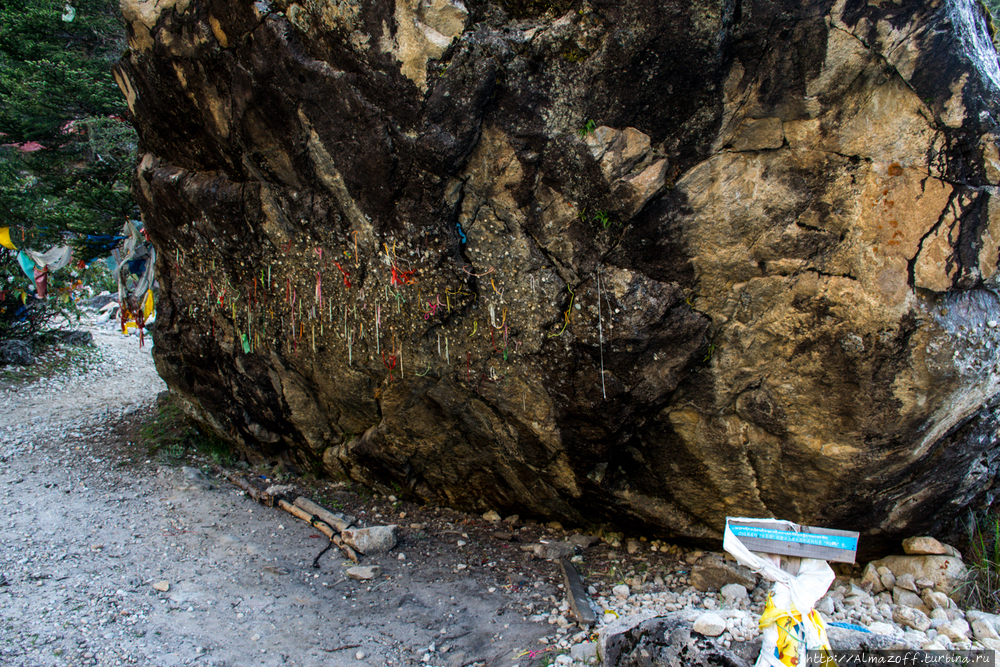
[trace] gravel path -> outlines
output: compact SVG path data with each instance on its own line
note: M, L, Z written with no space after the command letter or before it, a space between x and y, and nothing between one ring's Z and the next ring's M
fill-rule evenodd
M528 620L524 605L559 603L554 567L545 562L545 572L501 556L489 561L462 548L465 516L445 510L426 510L427 525L408 523L399 548L385 556L363 560L383 571L374 581L362 582L345 577L346 563L335 550L322 557L318 570L311 565L326 543L315 529L281 511L258 505L224 481L210 480L195 468L161 465L136 446L138 427L149 419L155 397L165 386L155 373L149 349L107 327L93 327L98 353L82 367L6 391L7 418L0 430L0 606L0 665L16 667L95 665L326 666L519 664L511 659L550 640L567 642L569 627L554 635L551 625ZM384 499L380 506L368 501L351 510L380 524L384 512L398 511L398 504Z
M154 371L149 345L141 350L135 337L124 338L112 326L91 326L97 352L53 377L4 389L5 416L0 437L0 665L14 667L151 665L157 667L200 665L222 667L414 665L537 667L542 664L585 665L595 649L593 632L572 622L557 563L532 556L568 539L577 544L574 557L599 620L596 630L669 612L718 624L722 646L745 645L754 639L768 586L764 583L724 595L694 590L691 573L716 557L661 543L610 536L604 542L512 517L478 517L381 496L343 484L297 479L308 495L361 518L367 525L400 523L400 544L390 554L362 559L382 571L369 582L347 577L348 562L335 549L315 560L327 542L314 528L277 509L260 506L222 479L205 477L208 461L191 459L187 468L153 459L137 433L152 418L156 395L166 387ZM872 596L846 575L817 606L827 619L861 625L893 638L900 648L1000 649L1000 617L967 614L952 603L917 619L887 591ZM266 468L251 472L258 480L271 472Z
M93 335L95 348L88 363L72 366L69 371L23 386L7 388L3 396L4 414L3 425L0 429L0 460L31 450L43 439L62 438L77 432L82 428L99 424L110 417L130 413L143 406L151 405L158 393L166 389L166 385L156 372L151 355L151 340L148 336L142 349L136 336L123 336L114 322L101 325L90 324L87 328ZM53 354L67 354L64 350Z

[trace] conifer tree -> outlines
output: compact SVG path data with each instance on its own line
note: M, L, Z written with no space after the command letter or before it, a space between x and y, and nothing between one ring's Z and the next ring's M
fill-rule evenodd
M108 252L106 236L116 234L126 219L138 215L128 189L136 144L135 132L126 120L127 108L110 71L125 47L124 28L115 0L0 0L0 227L9 227L14 245L42 250L58 243L66 231L75 234L75 259L87 261ZM3 321L26 304L25 293L31 291L30 281L19 271L14 254L0 248L0 338L5 337Z

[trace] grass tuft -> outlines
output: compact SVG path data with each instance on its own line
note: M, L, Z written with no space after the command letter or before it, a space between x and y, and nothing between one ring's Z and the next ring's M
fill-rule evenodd
M967 578L958 591L963 597L970 608L977 608L990 613L1000 613L1000 516L992 512L984 516L972 516L969 522L969 545L964 559L968 572Z
M206 458L215 465L230 465L234 458L230 445L213 434L204 432L199 426L195 425L179 407L172 403L168 403L161 406L152 419L141 427L139 433L141 443L146 447L148 456L159 459L165 463L176 464L187 458Z

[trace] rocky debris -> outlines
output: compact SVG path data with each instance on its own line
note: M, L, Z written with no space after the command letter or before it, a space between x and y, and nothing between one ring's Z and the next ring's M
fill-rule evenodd
M719 590L722 598L726 605L738 608L745 604L749 603L749 596L747 588L743 585L736 583L723 585Z
M369 527L343 530L341 536L345 543L356 551L366 555L374 555L385 554L392 550L397 545L399 528L396 524L386 526L373 526Z
M34 356L31 350L31 346L25 341L13 339L0 341L0 364L7 365L28 366L35 363Z
M75 346L93 345L93 336L92 332L85 330L76 330L64 331L63 330L52 332L53 339L64 345Z
M690 578L692 586L700 591L718 591L728 584L737 584L747 589L753 589L757 582L755 575L747 568L734 562L726 560L718 555L710 555L701 559L693 566Z
M164 580L162 580L152 584L152 588L157 591L165 593L170 590L170 583Z
M931 625L930 619L920 610L907 606L897 606L893 611L892 621L902 627L907 627L922 632L926 631Z
M293 484L279 484L268 486L264 492L268 496L273 499L286 498L291 498L293 499L302 494L302 489Z
M593 535L587 535L576 533L569 536L568 541L576 547L581 549L585 549L599 542L600 538Z
M995 397L1000 389L998 262L1000 165L996 57L983 16L970 0L948 3L671 3L642 0L596 6L479 0L272 3L122 0L130 47L114 70L141 138L134 191L150 237L170 265L154 333L158 368L190 410L254 461L280 453L304 470L321 469L375 486L398 484L423 500L481 512L490 506L570 524L644 522L651 533L713 543L728 516L778 516L794 506L797 522L848 525L866 535L862 548L882 554L900 533L944 535L966 508L985 500L997 471ZM788 48L772 49L775 34L789 36ZM833 498L812 489L852 489Z
M350 579L365 581L374 579L381 575L381 568L378 566L357 566L348 568L347 567L346 574Z
M870 565L878 568L886 568L893 577L883 576L882 582L887 591L898 587L899 576L909 575L914 583L918 579L927 580L932 588L949 595L966 579L967 571L961 559L953 556L931 555L893 555L874 561Z
M742 653L726 648L710 637L693 631L690 613L678 612L647 619L630 619L617 623L602 630L600 640L601 644L600 653L603 657L605 665L614 665L618 667L637 667L644 664L685 665L700 667L711 665L725 665L729 667L749 667L754 664L760 649L760 640L740 646Z
M207 491L215 488L208 476L202 470L188 466L182 466L179 470L183 473L183 477L178 477L173 484L175 488L179 490L196 489Z
M573 555L575 551L575 545L568 541L561 541L557 542L544 542L526 547L538 558L546 560L558 560Z
M624 584L620 584L613 587L611 591L615 598L617 598L620 600L625 600L629 598L631 592L629 586Z

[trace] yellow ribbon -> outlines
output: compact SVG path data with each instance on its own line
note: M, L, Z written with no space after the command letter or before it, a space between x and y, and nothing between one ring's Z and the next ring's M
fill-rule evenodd
M774 657L783 665L794 667L799 665L799 646L807 641L801 614L797 611L792 611L781 609L775 606L769 595L764 611L761 616L759 624L761 632L773 625L777 628L778 632ZM821 645L812 649L823 651L823 666L829 665L832 667L836 664L828 654L830 646L823 621L818 612L812 609L806 617L806 622L813 627Z
M10 237L10 227L2 227L0 230L0 245L9 249L13 250L17 250Z

